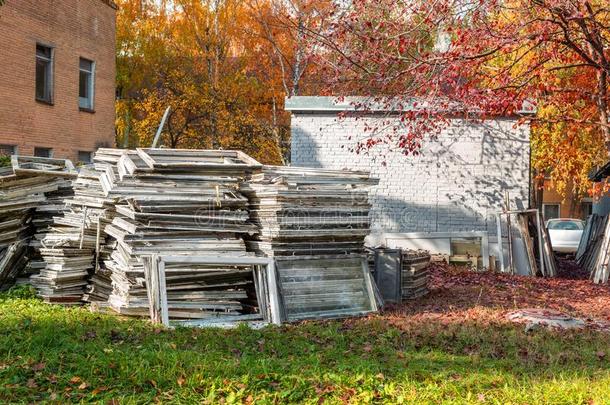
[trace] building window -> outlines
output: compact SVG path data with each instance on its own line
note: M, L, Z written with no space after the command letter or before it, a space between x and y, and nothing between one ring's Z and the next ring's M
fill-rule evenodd
M84 163L91 163L92 161L92 152L86 151L78 151L78 161Z
M0 144L0 156L10 156L16 154L16 146L12 145L4 144Z
M79 65L79 107L82 109L92 111L94 107L93 98L94 100L94 72L95 66L94 62L86 59L80 58Z
M49 47L38 44L36 46L36 85L35 89L36 93L36 100L51 104L53 101L53 49Z
M34 152L34 156L39 157L51 158L52 156L52 148L39 147L35 147Z
M543 204L543 219L546 221L553 219L560 218L560 204Z

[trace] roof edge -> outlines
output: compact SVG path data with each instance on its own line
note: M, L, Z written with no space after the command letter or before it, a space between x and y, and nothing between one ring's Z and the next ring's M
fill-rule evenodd
M347 96L343 97L331 96L293 96L285 98L285 110L293 112L337 112L358 111L368 113L414 112L435 109L439 109L448 113L465 112L456 104L453 106L443 105L436 106L428 101L420 101L416 99L403 100L396 98L389 98L357 96ZM516 114L521 115L532 115L536 114L536 108L533 102L527 100Z
M101 0L101 2L116 10L118 9L118 7L116 3L112 0Z
M610 160L596 170L591 172L589 175L589 179L593 182L599 182L610 176Z

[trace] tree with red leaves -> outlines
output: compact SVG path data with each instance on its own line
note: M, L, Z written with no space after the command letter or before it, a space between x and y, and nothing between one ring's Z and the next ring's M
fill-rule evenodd
M608 114L608 92L610 69L610 3L606 0L479 0L437 0L433 1L355 0L337 11L336 23L329 35L317 37L332 51L322 56L330 76L330 89L333 93L369 95L372 102L410 103L411 107L403 119L412 123L406 132L396 134L395 142L408 153L416 150L412 141L424 132L440 128L437 124L448 111L474 116L480 119L500 115L521 114L524 103L531 102L545 110L535 118L540 125L567 124L571 131L595 132L610 146L610 130ZM377 141L364 140L364 147L375 145Z

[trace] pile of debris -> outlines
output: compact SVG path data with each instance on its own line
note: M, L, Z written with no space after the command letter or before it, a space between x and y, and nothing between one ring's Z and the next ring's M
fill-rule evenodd
M360 172L293 167L264 166L247 184L243 184L241 190L250 200L251 219L258 226L259 232L247 242L248 248L258 254L271 257L282 256L362 254L364 246L364 238L369 232L369 211L371 207L368 198L368 187L378 183L376 179L371 178L368 172Z
M52 303L79 304L84 301L110 307L121 314L160 317L178 319L187 324L215 324L247 320L266 323L370 313L378 308L376 289L363 254L364 238L369 232L368 187L377 183L368 173L317 169L263 166L239 151L152 149L101 149L96 152L93 165L80 168L78 174L69 161L16 157L12 168L1 173L0 184L0 270L10 269L10 274L0 271L0 282L23 271L26 266L29 279L44 300ZM419 269L405 263L405 275L413 270L404 285L411 295L421 292Z
M95 233L94 260L93 269L89 270L90 275L83 299L87 302L107 305L112 289L111 271L106 265L111 259L111 255L116 243L108 238L104 232L105 227L110 224L115 214L116 199L108 195L108 186L106 182L107 177L116 178L118 174L116 164L125 151L120 149L100 148L95 155L93 168L82 168L75 185L75 198L68 201L71 206L85 212L88 218L84 226L88 229L94 228Z
M580 266L588 271L592 280L596 283L607 283L610 275L609 265L610 255L610 222L607 216L602 216L593 214L588 217L576 254L576 260Z
M405 300L410 300L420 298L428 293L429 267L431 256L427 251L406 249L378 248L374 248L374 266L375 270L374 275L376 284L379 289L384 302L398 304Z
M422 250L411 250L407 249L402 251L401 270L401 292L403 300L411 300L419 298L428 294L429 266L431 260L431 256L429 252Z
M111 270L112 290L108 304L118 312L130 315L145 315L149 312L143 260L147 255L212 255L218 257L236 257L249 255L241 235L256 232L256 227L248 223L248 200L238 192L239 183L261 165L241 152L224 151L157 149L139 149L135 151L124 151L116 163L116 172L107 170L102 177L109 196L117 200L115 207L116 213L110 224L105 227L105 232L114 239L113 249L105 267ZM246 288L252 285L252 273L225 265L199 266L182 264L167 270L168 303L170 316L182 318L203 318L206 313L248 311L251 299Z
M58 201L64 194L69 193L70 183L68 179L77 175L74 167L69 160L19 156L13 156L11 160L11 166L0 168L0 288L5 288L25 272L32 273L38 272L41 266L36 260L36 254L30 254L29 244L32 237L36 232L44 232L49 226L49 216L62 211L63 207ZM29 256L33 257L33 261L29 262ZM32 243L35 248L37 243Z
M526 210L505 210L497 215L497 224L498 240L503 241L503 232L502 219L506 223L507 250L506 255L508 263L504 260L505 256L503 243L500 244L500 271L515 274L549 277L557 277L557 266L551 243L550 237L538 209L530 209Z

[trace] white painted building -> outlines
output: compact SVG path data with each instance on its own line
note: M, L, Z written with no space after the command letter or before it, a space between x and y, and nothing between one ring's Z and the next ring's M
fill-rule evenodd
M365 153L358 154L353 151L356 141L370 135L369 127L380 131L393 131L392 126L400 124L399 115L382 107L369 107L366 113L339 115L344 111L353 111L357 99L347 98L340 101L333 97L293 97L286 100L286 109L292 112L291 165L296 166L318 167L340 169L367 170L380 179L379 185L372 190L372 231L377 232L456 232L487 231L490 236L496 234L496 213L501 210L505 191L509 192L514 208L527 207L529 199L530 175L530 129L528 124L517 125L517 117L500 118L477 123L460 118L449 118L449 124L435 140L426 140L418 156L406 156L394 147L377 146Z

